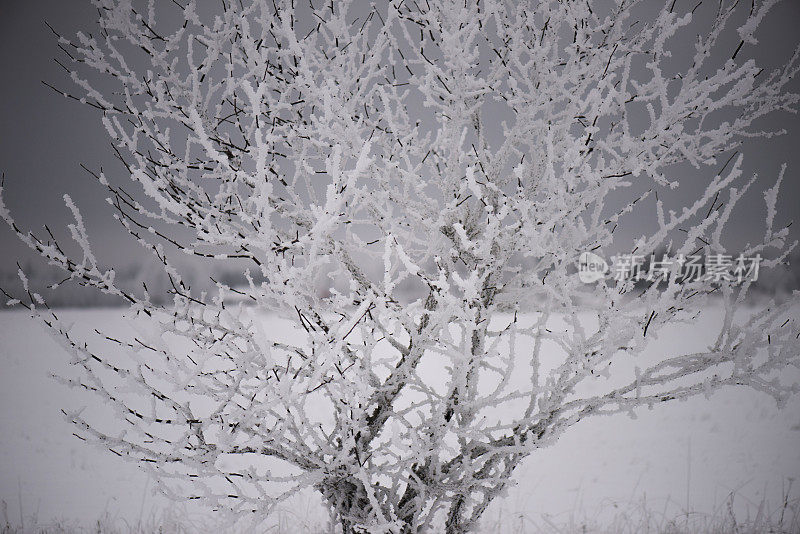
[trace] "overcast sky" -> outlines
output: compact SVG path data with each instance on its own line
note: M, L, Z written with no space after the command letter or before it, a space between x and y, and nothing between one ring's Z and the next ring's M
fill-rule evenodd
M52 58L61 56L55 38L45 25L46 20L65 36L74 36L78 30L94 31L94 11L88 0L4 0L0 6L0 124L0 168L5 174L5 196L7 204L22 227L39 231L46 222L58 233L68 219L62 196L68 192L84 213L92 242L104 263L134 258L142 252L120 230L104 201L105 193L78 164L83 163L92 168L104 167L106 171L121 172L120 166L111 156L110 144L96 110L60 96L43 84L42 79L62 88L73 89L64 73ZM729 231L732 246L763 236L763 200L760 193L774 182L782 162L789 163L783 194L778 203L779 224L800 218L800 116L771 116L769 126L782 126L790 132L779 139L751 141L744 151L746 171L758 172L762 180L743 203ZM774 9L756 35L760 40L758 47L744 47L737 59L755 57L762 67L773 68L784 64L800 41L800 1L786 0ZM0 228L0 271L11 269L17 259L27 257L23 248L5 225ZM631 223L619 229L621 236L636 237L644 230ZM681 188L687 200L701 191L700 181ZM792 227L793 237L800 238L800 222ZM669 177L683 182L694 178L688 175ZM800 80L794 80L793 90L800 92ZM677 0L678 8L687 1ZM660 2L652 0L655 8Z

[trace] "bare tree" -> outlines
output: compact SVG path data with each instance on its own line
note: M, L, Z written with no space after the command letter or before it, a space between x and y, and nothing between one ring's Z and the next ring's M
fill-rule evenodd
M151 322L150 333L107 338L118 347L107 354L78 338L31 292L24 301L60 338L85 373L71 383L96 393L125 423L124 433L102 430L78 413L70 413L77 434L153 471L167 494L200 499L241 514L264 513L299 489L313 487L323 495L341 532L466 532L474 529L486 506L506 488L518 463L586 416L624 412L733 385L753 386L782 402L798 387L778 373L798 363L798 326L791 299L756 309L744 305L750 282L724 273L715 277L642 279L608 276L590 285L580 282L575 266L580 253L610 251L615 227L652 212L658 230L637 240L633 253L644 256L669 249L683 259L699 251L735 259L720 237L734 207L755 178L733 188L741 173L740 141L759 134L756 121L771 112L796 111L798 96L785 90L798 68L798 54L773 73L736 57L756 43L754 32L773 1L740 8L722 1L708 25L697 25L685 3L669 1L651 20L636 19L643 2L475 1L305 2L298 0L222 0L214 12L205 2L98 0L99 33L59 39L65 65L81 96L55 89L96 109L115 147L124 181L93 170L126 230L164 266L173 302L161 306L149 293L118 289L112 271L99 268L77 208L66 198L76 221L68 228L81 253L70 258L53 235L40 237L16 228L21 239L73 279L126 301L133 319ZM712 307L725 307L717 341L701 352L657 356L646 348L664 325L679 324ZM209 294L193 291L169 259L177 253L241 265L250 283ZM657 192L680 185L666 174L685 162L710 176L704 194L679 210L666 207ZM778 184L766 193L768 212L763 241L740 251L743 258L769 257L762 270L780 262L790 248L787 229L773 228ZM694 57L669 59L670 44L697 33ZM726 28L739 32L735 49L720 44ZM266 314L278 314L294 328L278 327ZM224 299L233 290L242 298L234 305Z

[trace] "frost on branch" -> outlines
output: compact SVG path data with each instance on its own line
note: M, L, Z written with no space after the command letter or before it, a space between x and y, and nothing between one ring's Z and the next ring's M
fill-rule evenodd
M66 381L93 392L117 413L125 431L106 431L79 413L69 413L79 435L153 471L167 495L204 499L215 507L264 516L275 504L305 487L320 491L342 532L468 532L494 497L502 494L519 462L586 416L620 413L733 385L750 385L782 402L798 388L778 374L798 362L796 300L744 307L750 284L703 280L635 286L631 280L582 285L573 269L580 252L611 249L614 229L655 209L657 230L637 240L635 253L726 253L722 232L738 201L756 179L742 182L741 140L758 135L757 120L772 112L796 111L798 97L784 89L798 69L798 54L773 73L737 56L755 43L756 28L772 1L744 11L723 3L704 25L669 1L651 20L636 20L637 2L443 2L351 2L223 1L214 13L205 2L143 2L94 0L100 17L98 33L59 39L69 75L112 139L120 165L113 176L92 170L125 230L162 264L172 287L170 305L116 286L113 271L100 270L75 203L66 199L75 221L68 229L81 254L71 258L52 235L43 238L14 227L21 239L69 277L128 302L131 333L81 340L32 294L26 302L71 353L82 374ZM653 357L646 346L665 326L680 323L721 302L725 311L718 337L704 352ZM170 259L177 255L243 266L249 285L207 293L194 292ZM763 241L739 252L771 258L761 268L775 267L791 249L786 228L775 230L777 184L765 194L768 215ZM674 169L685 162L708 176L704 194L684 207L667 206L657 193L680 186ZM697 34L693 56L680 64L670 57L671 43ZM742 38L735 51L719 45L726 29ZM0 203L1 216L13 226L10 212ZM316 291L322 279L331 290Z

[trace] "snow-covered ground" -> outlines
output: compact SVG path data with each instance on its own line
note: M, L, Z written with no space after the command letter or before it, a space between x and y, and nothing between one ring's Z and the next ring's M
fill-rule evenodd
M731 492L736 494L735 508L755 507L765 499L776 508L788 483L800 475L800 402L796 399L779 412L771 399L751 391L731 389L718 392L708 400L703 397L640 412L636 421L624 416L589 419L572 428L554 445L530 457L515 473L517 484L503 500L496 501L485 514L488 524L523 527L530 521L540 522L542 512L560 524L574 514L601 522L629 504L647 502L647 508L675 516L689 510L711 515L723 506ZM74 409L97 402L91 397L69 390L48 377L67 369L68 358L48 334L23 311L0 311L0 508L0 522L18 523L36 516L40 524L56 520L87 525L106 514L121 522L136 523L177 509L174 504L151 492L152 482L133 465L107 451L94 449L72 435L73 429L62 417L60 409ZM315 498L308 494L285 506L280 518L290 532L306 529L290 525L322 523L326 515ZM653 350L699 348L708 337L709 330L703 323L662 334ZM121 310L62 310L61 315L77 324L112 330L123 327ZM178 514L190 520L203 516L202 508L178 507Z

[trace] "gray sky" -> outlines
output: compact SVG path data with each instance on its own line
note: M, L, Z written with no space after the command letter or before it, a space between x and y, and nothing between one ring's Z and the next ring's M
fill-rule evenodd
M97 111L60 96L40 82L45 80L61 88L74 89L53 57L62 57L55 38L44 24L45 19L65 36L73 36L78 30L95 31L94 10L88 0L5 0L0 6L0 71L4 80L0 87L0 167L5 174L5 198L19 225L39 232L46 222L58 235L68 220L68 213L62 198L65 192L70 194L82 211L96 252L103 262L125 261L140 255L141 251L110 216L111 211L104 201L105 192L78 164L83 163L94 169L103 166L107 172L122 170L112 156L109 142ZM742 203L728 233L731 246L740 246L744 241L758 239L763 233L764 203L760 192L772 185L783 161L789 164L778 206L778 226L800 218L800 116L771 116L768 126L784 126L790 133L777 139L751 141L745 150L746 177L757 171L762 179ZM760 42L757 47L746 46L736 58L742 60L753 57L767 70L782 65L800 41L800 2L787 0L775 7L757 34ZM0 271L8 271L18 259L31 257L8 228L3 225L0 229ZM699 180L689 174L672 177L682 182L680 195L687 201L699 193L710 177L706 169ZM643 233L645 226L629 223L617 230L621 239L631 239ZM799 222L791 228L794 240L800 237ZM800 80L794 80L792 89L800 93ZM691 43L687 41L681 53L691 52ZM661 5L658 0L651 0L654 9ZM679 7L687 0L676 0Z

